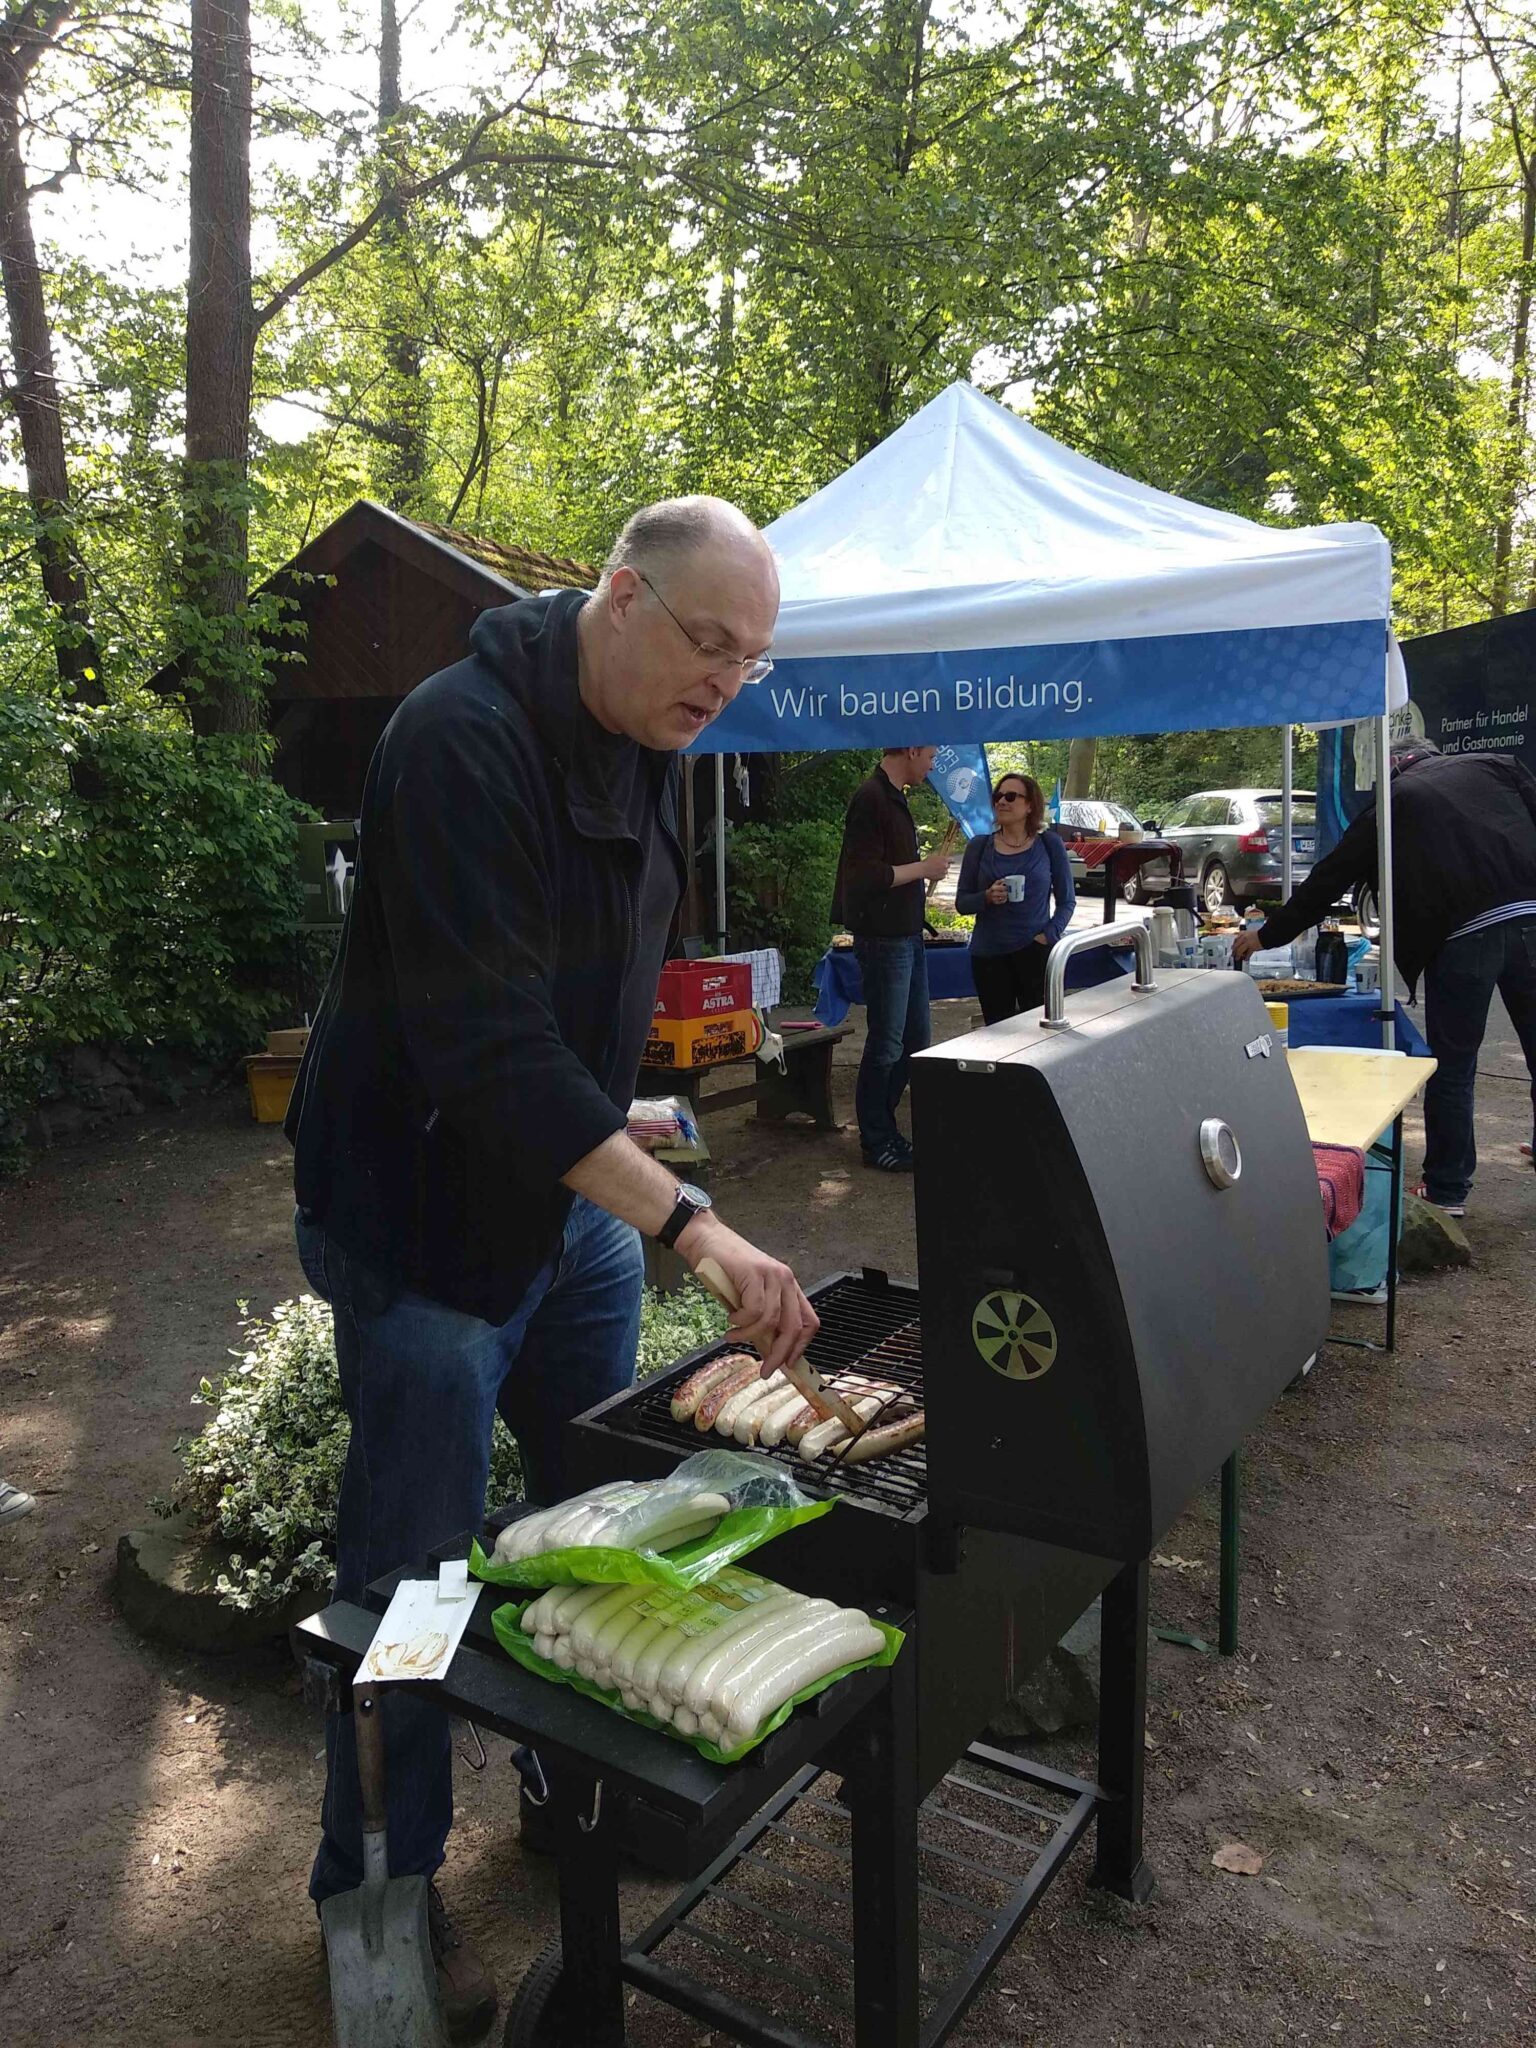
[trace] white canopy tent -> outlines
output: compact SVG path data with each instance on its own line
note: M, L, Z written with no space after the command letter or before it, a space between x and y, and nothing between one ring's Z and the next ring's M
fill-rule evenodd
M851 468L766 530L778 556L783 596L770 677L740 693L702 742L709 752L816 750L1377 719L1385 793L1386 713L1406 698L1406 681L1389 632L1390 548L1375 526L1270 527L1157 491L1071 452L964 383L955 383ZM1390 804L1381 802L1382 953L1391 960ZM723 910L723 834L717 833L717 882ZM723 801L723 758L717 762L717 802Z

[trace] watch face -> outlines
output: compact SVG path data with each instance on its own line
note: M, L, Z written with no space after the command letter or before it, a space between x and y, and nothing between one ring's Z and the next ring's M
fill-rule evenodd
M679 1184L678 1193L680 1197L688 1200L697 1208L712 1208L712 1199L708 1193L694 1184L684 1182Z

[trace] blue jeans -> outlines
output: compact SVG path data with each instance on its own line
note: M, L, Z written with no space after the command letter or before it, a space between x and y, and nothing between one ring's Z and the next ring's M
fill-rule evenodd
M644 1253L634 1229L578 1197L559 1253L530 1285L511 1320L499 1328L410 1291L348 1253L301 1212L296 1226L301 1263L312 1285L332 1305L340 1383L352 1427L338 1509L336 1598L357 1602L370 1582L483 1521L494 1415L499 1411L518 1440L530 1499L557 1500L566 1492L562 1436L567 1421L633 1382L639 1326ZM452 1818L450 1719L437 1705L386 1687L385 1728L390 1873L431 1875L441 1863ZM329 1717L322 1840L309 1883L315 1902L361 1884L361 1811L352 1714Z
M1429 1200L1439 1203L1464 1201L1472 1188L1476 1162L1473 1109L1477 1060L1495 987L1501 994L1532 1076L1533 1117L1536 1113L1536 919L1528 918L1497 925L1446 943L1425 972L1425 1027L1430 1049L1439 1066L1424 1090L1425 1184Z
M903 1142L895 1114L907 1086L911 1055L928 1047L931 1035L927 973L922 934L900 938L855 938L854 950L861 972L868 1032L856 1084L855 1102L862 1149L867 1157L876 1158L894 1143Z

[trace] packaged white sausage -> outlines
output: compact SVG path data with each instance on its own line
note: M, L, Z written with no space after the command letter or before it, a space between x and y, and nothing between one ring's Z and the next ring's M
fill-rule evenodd
M611 1482L548 1508L531 1510L503 1529L489 1557L477 1542L470 1554L470 1571L490 1583L519 1588L581 1583L653 1583L681 1589L699 1585L777 1535L828 1512L835 1502L805 1496L790 1473L773 1460L718 1448L689 1457L666 1479Z
M541 1596L497 1608L491 1619L497 1638L515 1661L553 1682L569 1685L643 1725L662 1728L720 1765L737 1761L784 1723L795 1707L856 1670L891 1664L902 1646L902 1632L861 1611L797 1593L747 1571L728 1567L707 1583L685 1590L650 1584L552 1587Z

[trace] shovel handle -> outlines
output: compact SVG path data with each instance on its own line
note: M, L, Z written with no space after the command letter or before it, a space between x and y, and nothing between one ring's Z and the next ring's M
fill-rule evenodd
M362 1804L363 1831L365 1835L383 1835L386 1827L385 1763L381 1697L376 1688L370 1684L354 1687L353 1716Z
M852 1435L859 1435L866 1426L865 1419L841 1395L825 1386L819 1373L803 1358L783 1368L785 1377L813 1406L839 1419ZM715 1259L705 1256L694 1270L696 1279L732 1314L740 1309L740 1297L731 1279Z

